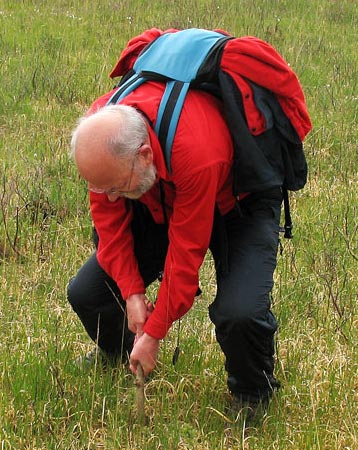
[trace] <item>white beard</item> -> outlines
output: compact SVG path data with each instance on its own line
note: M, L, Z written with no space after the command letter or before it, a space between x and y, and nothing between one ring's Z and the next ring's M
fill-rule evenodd
M138 178L141 180L136 190L131 191L127 193L123 194L124 197L135 200L139 198L146 192L150 190L154 184L156 179L156 169L153 163L149 168L145 169L140 168L137 172Z

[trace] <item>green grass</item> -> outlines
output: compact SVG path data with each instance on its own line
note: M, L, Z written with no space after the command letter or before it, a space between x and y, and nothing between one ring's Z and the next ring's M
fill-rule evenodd
M53 449L154 449L212 449L352 450L358 447L357 414L358 394L357 222L358 140L358 56L357 52L358 6L354 1L307 0L209 1L63 1L0 1L0 170L0 448L8 450ZM308 186L293 196L294 241L283 243L283 253L279 258L274 291L274 310L279 320L277 374L283 385L263 421L244 430L242 420L226 410L228 402L222 358L206 310L215 293L214 272L209 254L202 270L203 295L182 323L181 355L175 368L170 364L176 341L176 326L163 343L156 372L146 386L147 427L139 427L135 417L135 390L133 377L124 369L78 371L72 360L92 346L66 302L66 285L91 251L91 228L86 190L67 155L71 130L77 119L97 96L113 87L107 76L128 39L152 26L224 28L236 35L255 35L272 43L297 72L304 88L314 127L305 145L310 169Z

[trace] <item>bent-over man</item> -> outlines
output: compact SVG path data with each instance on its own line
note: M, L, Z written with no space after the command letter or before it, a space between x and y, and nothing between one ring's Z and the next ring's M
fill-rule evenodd
M162 83L148 82L136 89L116 106L105 106L112 93L107 94L95 101L87 115L81 119L73 134L72 153L81 176L88 184L91 212L95 228L97 248L68 286L68 299L89 335L108 358L117 360L129 356L131 370L135 372L139 362L148 376L156 364L159 346L173 323L184 315L191 308L198 289L198 273L206 253L210 248L215 262L217 281L217 294L209 309L210 320L214 323L218 342L225 355L228 387L233 396L242 402L267 402L278 385L274 375L274 335L278 325L270 308L270 294L276 262L282 194L279 186L256 194L243 194L238 201L232 194L232 168L233 148L230 134L222 114L220 101L210 94L199 91L189 91L180 118L173 145L171 159L172 173L168 173L159 142L150 124L155 122L158 107L164 88ZM162 274L162 279L154 308L146 295L146 288Z

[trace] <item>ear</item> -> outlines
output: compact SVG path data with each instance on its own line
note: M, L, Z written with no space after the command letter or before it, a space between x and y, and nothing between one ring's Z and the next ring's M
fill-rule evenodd
M153 151L150 145L148 144L144 144L139 148L138 152L138 156L139 158L146 167L150 166L153 162Z

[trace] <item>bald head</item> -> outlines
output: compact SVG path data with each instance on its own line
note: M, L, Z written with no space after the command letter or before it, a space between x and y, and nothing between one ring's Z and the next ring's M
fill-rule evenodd
M103 179L108 178L108 168L117 165L133 156L141 144L148 141L148 134L145 122L141 115L134 108L123 105L113 105L102 108L92 115L80 119L78 124L73 133L71 144L71 151L81 176L88 181L92 181L95 177L98 183Z
M153 152L151 146L146 124L141 114L134 108L122 105L111 106L100 109L95 113L80 120L73 133L71 144L71 153L74 158L81 177L88 182L90 190L97 193L106 194L110 201L116 201L119 197L138 198L152 187L156 179L156 169L153 162Z

